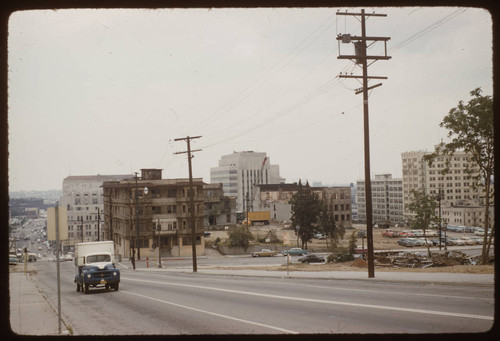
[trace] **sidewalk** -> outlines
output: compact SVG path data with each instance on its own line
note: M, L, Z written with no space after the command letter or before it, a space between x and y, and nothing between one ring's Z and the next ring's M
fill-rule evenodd
M494 285L494 274L475 274L453 273L423 273L411 272L375 271L375 276L372 278L368 278L368 271L288 271L274 271L262 270L240 269L215 269L208 267L198 267L196 273L210 275L242 276L257 277L291 278L330 279L380 281L394 282L423 283L449 284L456 285ZM192 267L162 268L151 268L138 268L133 271L172 272L185 273L193 273Z
M59 335L58 328L58 320L57 311L54 311L36 287L31 275L20 272L9 272L10 316L10 325L12 333L19 335ZM68 334L64 324L61 324L61 335ZM15 265L23 268L25 265Z

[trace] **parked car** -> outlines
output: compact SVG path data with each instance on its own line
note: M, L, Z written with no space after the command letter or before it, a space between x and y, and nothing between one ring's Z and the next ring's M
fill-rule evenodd
M461 246L465 245L465 241L464 241L459 238L453 237L449 237L447 241L447 244L450 245L456 245ZM450 240L451 242L453 244L450 244Z
M483 237L477 236L474 236L469 238L473 238L471 239L475 240L476 244L481 245L483 244Z
M433 246L439 246L439 239L437 238L432 239L430 240ZM444 245L444 241L443 242L442 240L441 245Z
M398 244L404 246L410 246L410 247L414 245L412 243L410 239L411 238L402 238L398 240Z
M482 229L476 229L476 231L474 233L475 236L483 236L484 234L484 229L480 228ZM488 236L490 236L491 232L490 228L488 231Z
M423 237L423 230L412 230L409 232L413 233L413 236L418 237Z
M421 241L422 241L424 246L432 246L433 244L431 240L427 239L427 240L424 238L417 238Z
M474 233L475 231L475 227L472 227L468 226L470 227L465 227L464 230L464 232L469 233Z
M325 258L314 254L309 254L305 256L298 259L299 262L304 263L323 263L325 262Z
M16 257L9 257L9 265L16 265L18 262L18 258Z
M434 237L438 236L438 231L434 230L425 230L425 233L427 237Z
M463 240L466 246L467 245L475 245L476 243L477 242L470 237L461 237L460 240Z
M410 242L412 243L412 246L425 246L425 242L422 239L418 238L410 238Z
M204 231L204 237L208 237L212 234L210 232L206 231Z
M314 238L321 239L321 240L326 239L326 235L325 235L321 233L316 233L314 236Z
M447 226L447 230L453 232L464 232L464 227L460 226Z
M291 254L289 255L293 256L297 255L302 256L308 253L308 251L300 248L289 248L291 249L281 251L283 252L281 253L286 256L286 255Z
M383 230L382 235L383 237L394 238L400 237L398 232L388 229L384 231Z
M404 230L400 232L399 235L403 237L413 237L414 235L415 234L410 231Z
M277 251L273 251L268 249L261 249L260 251L256 251L251 253L252 257L269 257L277 255L278 253Z

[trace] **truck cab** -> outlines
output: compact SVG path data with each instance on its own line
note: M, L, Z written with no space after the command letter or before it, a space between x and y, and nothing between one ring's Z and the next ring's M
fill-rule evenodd
M112 240L103 242L96 242L80 243L75 245L75 261L76 271L75 280L78 292L82 291L87 295L90 288L103 287L107 290L111 289L119 291L120 271L116 267L114 263L114 249Z

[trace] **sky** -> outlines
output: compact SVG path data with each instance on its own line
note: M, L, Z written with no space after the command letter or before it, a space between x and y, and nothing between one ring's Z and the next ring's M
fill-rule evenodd
M240 151L266 152L271 164L279 165L281 176L289 183L299 181L320 182L324 185L347 184L364 178L363 97L354 91L363 85L356 79L338 78L339 74L362 75L362 69L350 60L338 59L339 55L352 54L352 44L339 44L336 38L339 34L362 35L359 16L337 15L337 11L359 14L360 8L331 8L137 9L82 9L18 11L11 14L8 24L8 89L9 191L62 189L63 178L72 175L134 174L144 168L163 168L163 178L188 178L187 154L174 154L188 150L186 142L173 139L200 136L190 142L193 150L193 176L210 183L210 167L217 167L221 156ZM369 92L370 152L371 175L391 173L394 179L402 177L401 152L421 150L432 151L435 144L447 139L447 130L438 126L445 115L461 101L468 102L471 91L480 87L485 95L492 95L492 17L488 11L478 8L454 7L365 8L367 13L387 14L387 17L369 17L366 22L367 36L390 37L386 52L392 59L376 61L368 67L368 75L388 78L371 80L368 85L383 84ZM369 55L384 55L384 43L378 42L369 46Z

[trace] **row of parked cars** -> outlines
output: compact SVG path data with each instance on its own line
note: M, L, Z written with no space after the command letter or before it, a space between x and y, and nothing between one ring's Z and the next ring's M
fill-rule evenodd
M289 248L291 249L284 250L280 253L277 251L266 249L262 249L259 251L255 251L251 253L252 257L270 257L275 256L279 254L285 256L289 255L292 256L304 256L300 258L299 257L298 262L303 263L323 263L326 261L324 257L313 254L308 254L308 251L300 248Z
M474 236L470 237L453 237L441 238L441 245L453 246L472 245L477 245L483 243L483 238L478 236ZM398 242L398 244L406 247L421 246L439 246L439 238L429 239L425 240L425 238L401 238Z
M411 230L395 231L390 229L386 229L386 230L382 232L382 236L390 238L411 237L424 237L424 230L419 229L415 230ZM438 235L438 231L434 230L425 230L425 235L428 237L437 237Z

